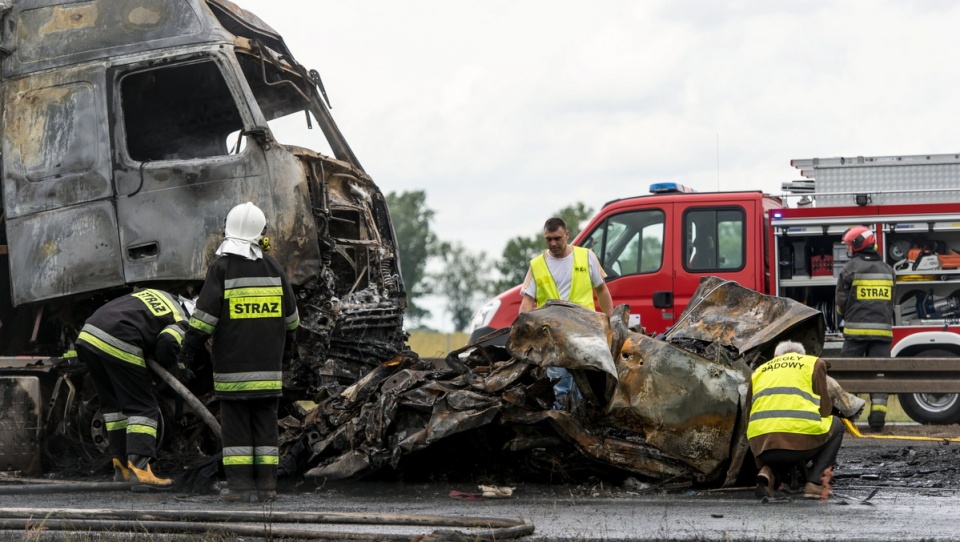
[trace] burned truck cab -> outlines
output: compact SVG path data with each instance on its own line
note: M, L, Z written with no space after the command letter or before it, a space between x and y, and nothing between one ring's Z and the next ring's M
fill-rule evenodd
M198 290L221 239L226 212L235 205L251 200L265 211L272 254L282 263L298 293L305 336L297 366L287 368L290 387L308 397L328 383L349 381L403 348L402 315L406 304L395 237L383 195L360 164L331 117L320 77L296 62L281 37L259 18L226 0L92 0L81 2L46 0L1 1L2 18L2 127L3 271L9 277L0 277L0 354L55 354L70 346L71 332L101 303L140 284L188 295ZM279 142L274 125L292 119L310 127L332 155Z

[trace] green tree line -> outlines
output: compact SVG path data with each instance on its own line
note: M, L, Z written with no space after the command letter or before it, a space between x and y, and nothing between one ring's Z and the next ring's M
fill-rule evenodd
M407 291L408 303L406 318L411 327L418 328L431 313L422 306L424 296L433 294L441 298L454 328L459 331L465 330L474 312L489 297L522 283L530 260L546 247L540 230L508 239L501 255L490 266L490 259L485 252L472 252L459 242L441 240L433 230L432 223L435 213L428 205L425 190L390 192L386 196L399 246L401 271ZM579 233L581 225L593 214L594 210L579 202L544 217L559 216L567 223L571 239ZM432 272L428 270L432 261L443 272Z

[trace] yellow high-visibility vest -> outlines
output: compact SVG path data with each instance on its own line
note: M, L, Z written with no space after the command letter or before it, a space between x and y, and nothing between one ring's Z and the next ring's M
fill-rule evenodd
M589 250L582 247L573 246L573 270L568 301L575 303L591 310L595 309L593 297L593 290L590 278L589 267ZM537 308L542 307L549 299L561 299L557 286L548 268L544 253L530 261L532 275L537 285Z
M817 357L790 353L766 362L755 370L752 376L753 399L747 431L747 439L770 433L783 433L821 435L829 431L833 421L832 416L820 417L820 396L813 392L812 377Z

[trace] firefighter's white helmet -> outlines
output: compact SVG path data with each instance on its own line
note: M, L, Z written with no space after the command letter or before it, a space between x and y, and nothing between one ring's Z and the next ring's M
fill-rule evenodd
M225 231L225 237L253 242L257 242L263 234L266 223L265 216L261 209L251 202L247 202L236 206L230 210L226 218Z

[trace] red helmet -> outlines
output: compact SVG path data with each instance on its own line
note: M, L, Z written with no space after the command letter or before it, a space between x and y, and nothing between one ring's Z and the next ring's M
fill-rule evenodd
M870 228L863 226L856 226L849 229L843 236L842 241L850 246L851 252L858 252L867 249L873 249L876 244L876 237Z

